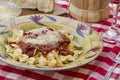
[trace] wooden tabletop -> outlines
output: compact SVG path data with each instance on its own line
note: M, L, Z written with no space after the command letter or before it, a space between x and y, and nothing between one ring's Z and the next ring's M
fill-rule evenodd
M25 15L34 14L38 14L42 13L37 10L24 9L22 9L22 13L20 14L21 16Z
M35 10L31 9L22 9L22 14L21 12L20 16L32 14L43 14L45 13L38 11L36 8ZM55 8L53 12L52 13L48 13L46 14L59 15L65 15L67 11L61 8L60 6L56 5L55 4Z

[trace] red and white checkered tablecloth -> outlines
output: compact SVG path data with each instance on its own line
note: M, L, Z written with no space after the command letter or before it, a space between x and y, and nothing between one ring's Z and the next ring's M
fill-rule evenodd
M48 72L50 71L30 71L13 67L11 67L6 64L2 62L0 62L0 80L102 80L105 75L111 67L111 66L115 64L114 61L113 61L116 56L120 51L120 43L115 42L113 43L109 43L111 42L104 41L104 46L103 50L100 54L98 58L97 58L93 61L92 62L81 67L76 68L68 70L60 71ZM112 19L112 15L110 15L109 19L106 20L98 23L91 23L91 27L98 32L102 32L100 31L107 29L111 26ZM118 65L114 70L109 80L117 80L117 79L120 75L120 65ZM68 4L68 0L56 0L57 5L58 4L65 9L67 8ZM118 21L119 29L120 27L120 21ZM119 18L120 20L120 17Z

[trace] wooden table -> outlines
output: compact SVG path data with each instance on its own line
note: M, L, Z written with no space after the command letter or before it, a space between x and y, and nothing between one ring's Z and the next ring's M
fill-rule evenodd
M66 11L59 6L57 5L55 5L55 8L53 12L52 13L48 13L46 14L58 15L66 15L66 12L68 11ZM20 16L32 14L44 14L46 13L41 12L36 9L37 10L27 9L22 9L22 14L21 12Z

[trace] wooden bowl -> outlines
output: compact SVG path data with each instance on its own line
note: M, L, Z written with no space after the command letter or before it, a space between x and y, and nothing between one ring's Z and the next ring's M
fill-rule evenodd
M104 8L109 4L111 0L70 0L70 4L71 3L76 7L80 9L87 10L99 10Z
M68 9L69 14L76 19L80 21L89 22L97 22L107 19L109 17L110 11L109 6L106 6L105 8L98 10L88 10L80 9L76 7L71 3L70 2Z

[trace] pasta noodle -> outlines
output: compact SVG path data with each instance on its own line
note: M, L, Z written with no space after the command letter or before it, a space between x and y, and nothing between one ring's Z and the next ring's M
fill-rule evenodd
M49 29L46 28L40 28L40 29L33 29L26 32L24 30L17 30L16 29L10 32L11 33L11 35L7 36L7 40L8 40L7 44L5 44L6 52L8 56L15 60L25 64L24 63L29 65L47 66L47 67L63 66L64 64L67 64L71 62L74 62L79 56L84 51L82 51L82 47L77 45L76 42L74 41L74 35L67 33L66 31L64 32L65 31L55 30L55 31L54 30L50 31ZM19 42L24 41L24 43L28 44L29 43L30 44L30 41L33 41L33 42L31 43L32 45L29 45L29 46L33 46L36 47L37 44L37 48L34 49L34 48L30 47L29 51L28 50L29 54L26 54L26 53L25 54L23 50L25 50L25 46L27 46L26 44L24 47L21 47L21 45L20 45L21 43ZM38 40L41 39L41 37L39 37L39 35L42 36L43 40L46 40L49 39L49 42L45 42L43 41L44 43L43 43L39 41L39 43L37 42L36 43L33 43L34 41L35 40L38 39ZM68 44L68 46L66 46L67 45L67 43L62 44L62 46L60 46L61 44L58 44L58 42L62 42L62 40L66 39L66 40L68 39L68 40L70 40L70 43ZM43 46L44 45L44 48L41 49L45 49L47 47L47 48L50 48L52 50L48 51L49 49L47 49L47 51L46 51L45 53L43 53L44 51L39 49L39 48L42 48L38 46ZM56 46L55 47L50 47L50 46L48 46L48 44L54 44L55 43L56 45L59 45L59 49L58 48L56 48ZM54 39L51 39L51 36L52 36L52 38L55 38L58 37L58 39L54 40ZM60 51L60 48L62 48L63 46L64 45L64 48L66 48L66 49L61 49L61 51ZM38 34L37 31L38 30L39 33L39 35L35 35ZM73 52L74 54L69 54L69 53ZM36 34L32 34L32 32ZM47 34L47 31L49 34ZM62 37L65 39L62 39ZM42 35L40 35L40 34L42 34ZM40 45L41 43L42 45ZM54 50L53 48L55 48ZM46 52L48 52L47 54ZM32 39L32 40L29 39ZM28 43L27 43L28 40ZM61 36L63 36L61 37ZM47 45L45 46L45 45ZM41 33L40 32L41 32ZM59 39L60 38L60 39ZM19 43L20 43L20 44ZM53 45L52 45L53 46ZM38 48L39 47L39 48ZM26 49L27 50L27 49ZM38 49L39 49L39 50ZM31 51L31 52L30 52ZM33 52L32 51L33 51ZM32 52L32 53L31 52Z

